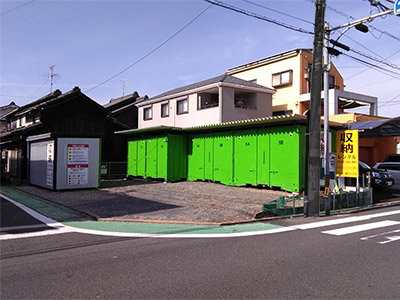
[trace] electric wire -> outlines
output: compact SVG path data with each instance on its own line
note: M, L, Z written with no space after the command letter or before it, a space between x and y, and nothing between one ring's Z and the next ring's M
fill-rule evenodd
M383 106L387 106L388 103L395 102L394 100L400 97L400 94L396 96L390 100L389 100L385 102L382 102L379 106L378 104L378 108ZM396 102L395 104L397 104Z
M0 16L2 16L16 10L25 6L35 1L36 0L32 0L32 1L27 2L11 9L0 14Z
M226 3L216 0L203 0L214 5L230 10L255 18L286 28L295 31L312 35L314 34L313 32L308 30L278 21L249 11L242 9Z
M351 76L346 79L348 80L361 74L367 71L372 67L370 66L369 65L366 69ZM386 59L390 58L394 56L398 53L400 52L400 50L397 51L391 55L386 58Z
M102 82L94 87L87 90L84 92L86 93L90 92L99 87L110 81L128 70L151 55L174 38L180 33L183 31L194 22L204 14L212 5L211 4L207 7L194 18L180 29L163 42L156 47L145 55L130 65L114 75L110 77L106 80Z
M309 24L314 25L314 23L310 21L294 16L283 12L278 10L273 9L264 5L259 4L248 0L243 0L244 2L249 3L256 6L269 10L282 15L304 22Z
M378 66L366 61L353 56L345 53L341 53L341 54L350 58L361 63L371 67L382 73L397 79L400 80L400 73L395 72L382 67ZM390 73L392 74L387 74ZM347 79L348 81L348 78Z

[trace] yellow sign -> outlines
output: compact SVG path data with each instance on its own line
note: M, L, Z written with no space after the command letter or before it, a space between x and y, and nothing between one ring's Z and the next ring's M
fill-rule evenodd
M358 152L359 148L358 143L358 130L346 130L342 131L338 131L336 135L336 149L337 155L336 172L336 176L341 177L353 177L357 178L359 175L359 161Z

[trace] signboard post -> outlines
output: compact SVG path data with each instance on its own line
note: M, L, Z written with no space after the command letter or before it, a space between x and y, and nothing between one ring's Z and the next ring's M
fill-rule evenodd
M341 177L350 177L358 179L359 175L359 159L358 152L359 148L358 143L358 130L346 130L337 132L336 145L337 156L336 167L336 176Z

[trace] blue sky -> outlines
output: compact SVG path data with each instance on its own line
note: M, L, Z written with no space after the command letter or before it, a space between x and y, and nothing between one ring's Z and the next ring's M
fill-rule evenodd
M136 91L141 95L153 96L174 88L223 74L229 68L296 48L312 48L313 36L291 30L219 7L212 6L190 25L149 56L135 64L181 29L208 7L210 3L200 0L162 1L13 1L1 0L0 102L2 106L12 101L19 105L23 105L49 93L50 83L47 77L50 65L55 65L54 72L59 75L53 86L65 93L77 85L94 100L102 104L122 95L123 79L126 94ZM367 35L352 28L340 38L341 42L360 52L386 62L382 64L368 59L353 52L348 54L384 68L378 71L345 56L334 57L333 61L344 78L347 90L375 96L379 99L379 115L391 117L400 116L400 17L389 15L384 18L377 18L369 24L374 26ZM313 32L313 25L298 19L313 22L315 9L311 0L266 0L253 2L295 17L286 16L242 0L223 2ZM365 0L327 0L326 20L332 27L352 21L350 17L357 19L379 12ZM133 64L134 66L101 86L95 87ZM388 0L381 0L384 5L392 6Z

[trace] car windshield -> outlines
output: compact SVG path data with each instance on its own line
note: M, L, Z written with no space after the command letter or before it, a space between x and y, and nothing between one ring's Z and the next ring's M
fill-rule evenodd
M369 170L371 170L371 167L362 161L359 161L359 165L364 169Z

